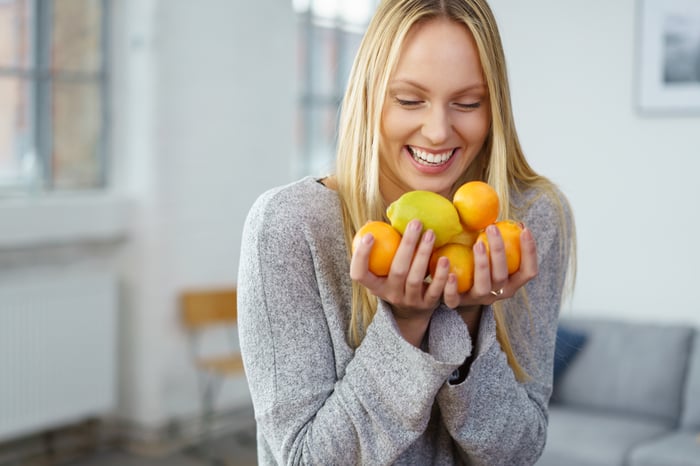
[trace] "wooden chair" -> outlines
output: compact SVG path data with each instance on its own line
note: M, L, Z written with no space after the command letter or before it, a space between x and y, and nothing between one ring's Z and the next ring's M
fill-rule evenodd
M218 289L190 290L180 293L180 305L183 323L189 334L193 359L197 370L201 396L202 409L201 426L201 438L200 447L206 445L209 440L215 409L216 399L222 384L228 377L237 377L244 374L244 370L240 350L234 349L231 338L226 338L231 344L226 353L211 355L204 355L201 347L202 339L208 332L217 328L229 328L231 332L235 331L237 320L237 296L235 288L220 288Z

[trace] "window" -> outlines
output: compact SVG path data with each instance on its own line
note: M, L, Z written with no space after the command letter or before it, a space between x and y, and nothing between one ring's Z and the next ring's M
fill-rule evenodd
M30 190L74 190L102 188L106 183L106 166L107 64L106 23L108 0L0 0L0 193L23 192Z
M299 96L297 122L297 149L300 155L300 174L326 174L332 166L335 152L338 113L354 57L369 20L379 0L294 0L293 5L298 17L299 36L298 69Z

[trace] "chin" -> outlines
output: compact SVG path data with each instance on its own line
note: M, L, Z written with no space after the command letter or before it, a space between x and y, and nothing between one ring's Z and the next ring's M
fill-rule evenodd
M413 190L420 190L431 191L442 195L447 197L449 194L456 180L448 179L416 180L416 182L411 184Z

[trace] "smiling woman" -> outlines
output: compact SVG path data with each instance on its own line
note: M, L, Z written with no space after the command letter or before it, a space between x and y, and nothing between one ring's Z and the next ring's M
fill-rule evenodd
M487 0L382 0L358 48L343 99L337 140L336 165L324 178L306 177L262 193L251 207L244 226L238 277L239 331L243 358L256 416L259 464L451 464L530 465L538 460L545 443L557 320L574 247L574 225L569 203L557 187L530 167L520 146L511 111L504 50ZM474 180L491 186L501 200L500 217L523 222L512 239L495 224L487 225L484 239L432 256L436 247L458 235L463 226L450 200L461 185ZM402 234L386 274L373 271L372 250L385 240L371 232L355 236L365 224L389 219ZM440 238L441 221L421 213L436 209L400 209L401 200L417 196L423 201L438 196L454 213L454 232ZM519 254L518 271L509 272L508 253L516 243ZM473 268L473 277L459 281L453 264Z

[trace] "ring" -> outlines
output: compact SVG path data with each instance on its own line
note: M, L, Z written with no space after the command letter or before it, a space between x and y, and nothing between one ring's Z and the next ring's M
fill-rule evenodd
M500 290L492 290L491 289L490 294L496 297L500 296L504 293L504 289L502 288L498 289Z

